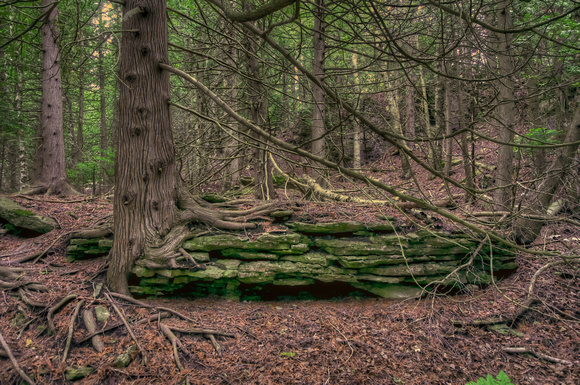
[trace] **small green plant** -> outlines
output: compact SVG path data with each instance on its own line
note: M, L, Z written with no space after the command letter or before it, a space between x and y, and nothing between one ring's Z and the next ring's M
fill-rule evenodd
M517 144L526 145L530 145L539 146L549 144L554 144L558 143L557 137L561 132L561 130L549 129L545 127L537 127L529 130L525 135L516 137L514 142ZM514 146L514 152L521 152L526 155L530 154L532 149L523 147Z
M488 374L486 378L480 378L475 382L470 382L465 385L514 385L511 381L509 377L502 371L500 371L496 377L497 378L493 378L493 376L489 374Z

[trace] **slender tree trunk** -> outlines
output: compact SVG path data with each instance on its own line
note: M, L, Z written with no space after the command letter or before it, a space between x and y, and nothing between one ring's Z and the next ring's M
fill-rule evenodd
M416 120L415 97L415 90L414 83L416 83L417 79L416 75L410 73L410 77L413 84L407 84L406 89L406 107L405 111L406 119L405 129L406 135L412 138L416 138Z
M100 107L100 145L101 157L105 154L108 149L107 117L106 113L107 109L106 102L106 83L104 67L104 56L101 47L98 51L99 67L99 85Z
M106 90L106 83L104 63L104 56L102 48L98 48L99 85L100 107L100 154L103 159L106 154L109 146L108 140L107 119ZM94 185L93 188L101 193L108 187L104 186L107 173L106 166L108 165L101 159L98 173L100 182L97 190Z
M361 169L361 137L360 132L361 128L359 122L354 118L353 137L353 168L357 171ZM355 92L358 96L360 101L363 99L362 92L360 85L360 78L358 68L358 55L355 53L353 53L352 58L352 64L354 72Z
M399 100L396 87L394 87L394 82L390 81L391 73L389 72L384 72L384 78L387 89L388 110L392 118L391 120L394 132L399 135L403 135L401 119L399 108ZM402 179L409 179L411 176L411 167L407 155L403 151L399 151L401 161L402 173ZM399 146L407 147L406 143L402 141Z
M76 143L74 157L76 162L79 163L83 161L84 137L84 123L85 115L84 117L85 99L85 89L84 85L85 77L85 70L82 66L79 70L79 104L76 135L75 141Z
M123 32L119 75L121 80L119 141L115 166L116 188L114 199L114 241L110 256L110 263L107 276L107 282L112 291L128 294L127 277L135 260L145 254L146 248L163 241L175 220L178 195L178 183L169 106L167 102L170 98L169 73L160 70L159 63L168 63L166 15L166 2L158 0L126 0L123 12L123 29L140 32Z
M313 96L312 135L312 153L317 156L326 157L326 150L325 137L326 133L325 122L326 115L325 96L324 90L314 83L312 92ZM325 16L324 4L324 0L316 0L314 12L314 37L313 60L313 73L319 81L324 82L325 72L325 24L324 20ZM327 184L324 177L316 178L318 183L323 187Z
M445 164L444 173L447 177L451 175L451 171L453 156L453 138L451 137L453 129L452 103L453 99L452 86L452 82L450 79L446 79L444 84L445 90L445 134L447 137L445 140Z
M532 215L541 216L545 215L551 201L558 187L563 186L565 178L570 171L577 154L580 138L580 104L576 109L575 114L568 128L564 139L564 143L571 143L569 146L559 148L556 152L556 157L549 167L546 172L546 176L538 186L535 193L526 199L527 206L520 212L520 216L514 224L514 233L518 242L522 244L530 244L537 238L544 224L545 220L527 218L527 215Z
M266 95L266 90L262 81L262 77L258 60L258 48L255 40L248 37L246 40L247 50L246 59L250 76L247 89L250 108L249 115L251 120L260 127L268 131L268 107ZM253 161L254 167L255 194L256 198L265 200L276 199L277 195L273 185L272 172L273 167L269 158L269 151L266 143L262 143L262 138L255 136L256 142Z
M18 191L27 187L28 174L27 165L27 158L24 132L21 128L18 132L17 144L18 150L17 156L16 177L15 190ZM22 108L24 84L25 82L23 64L21 62L16 63L16 67L18 78L15 89L15 97L14 104L17 115L18 122L21 123L22 115Z
M498 45L498 67L500 78L498 81L498 104L497 116L500 123L498 139L502 142L513 142L515 118L516 113L514 99L514 83L511 78L514 67L513 60L511 54L513 35L507 34L497 33ZM510 210L513 205L513 187L512 189L514 167L513 166L513 148L509 145L500 145L498 151L496 175L495 177L497 190L495 192L494 199L497 210ZM511 0L503 0L497 4L497 24L500 29L509 29L513 27L513 24L510 11Z
M472 170L472 160L469 153L469 149L467 137L467 132L463 132L460 135L460 144L462 155L466 187L472 192L475 188L474 176ZM458 120L459 128L462 132L467 126L466 121L466 113L464 105L464 94L462 91L461 83L456 84L458 112L459 119ZM468 193L468 201L472 201L474 197L472 193Z
M540 100L539 91L537 85L537 78L533 77L530 77L527 82L528 94L533 94L528 100L528 120L530 129L535 129L543 126L540 111ZM540 176L545 172L546 166L546 152L545 148L533 148L531 150L533 166L533 172L536 177Z
M226 162L228 162L227 171L222 187L222 191L226 192L239 183L240 175L239 147L238 134L239 127L236 121L228 117L229 125L234 129L229 131L225 141L225 151L224 151ZM238 97L239 81L236 71L226 75L225 82L225 87L229 94L229 104L236 112L238 109ZM238 51L233 45L229 45L226 54L225 60L231 69L236 67L236 59L238 55ZM235 36L235 32L232 28L227 35L231 37Z
M435 125L434 129L432 128L430 139L442 135L445 131L445 95L444 78L440 76L435 86L435 98L434 113ZM433 150L433 157L431 161L432 167L438 171L443 171L443 164L442 141L438 140L430 140L430 144Z
M41 106L42 138L42 145L37 154L40 169L38 183L39 187L32 192L37 193L44 192L48 194L74 194L75 192L68 183L66 174L64 136L63 129L63 112L60 63L59 51L57 43L58 36L57 27L55 21L58 11L58 7L54 7L53 11L48 16L41 27L43 54L42 97ZM42 0L41 5L46 8L53 2L49 0Z

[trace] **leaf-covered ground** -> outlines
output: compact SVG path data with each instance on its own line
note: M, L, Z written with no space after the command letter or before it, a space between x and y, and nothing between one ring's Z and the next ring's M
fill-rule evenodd
M500 316L508 319L521 309L517 305L525 301L529 284L535 272L549 260L519 256L520 270L495 286L453 296L429 296L423 299L398 302L373 298L347 298L315 301L237 302L215 298L191 300L181 299L144 299L148 305L173 309L189 319L176 316L153 320L131 328L143 351L127 368L114 367L113 361L135 343L124 325L101 335L105 350L99 354L86 342L79 342L88 334L79 318L75 320L73 337L66 363L62 360L72 316L78 302L84 299L83 311L102 304L112 313L107 322L97 324L99 329L117 324L121 318L103 292L94 299L95 288L104 277L96 274L104 268L105 259L66 262L65 243L58 241L39 262L12 263L17 259L44 248L68 231L87 227L107 214L112 207L106 200L17 199L23 206L57 219L63 229L29 240L8 234L0 239L0 268L15 266L27 268L18 279L34 281L47 286L48 292L29 291L25 295L45 306L31 306L23 302L16 289L3 291L0 300L0 330L19 366L39 384L65 384L65 368L91 366L95 372L76 383L85 384L439 384L462 384L504 370L515 384L580 384L580 284L577 267L559 266L546 270L538 279L533 291L540 301L507 327L456 326L453 321L469 321ZM204 328L230 333L233 337L216 336L217 349L207 335L175 332L184 349L177 349L182 370L178 369L172 346L161 330L161 325L184 328ZM374 214L358 205L341 205L332 210L326 205L301 205L302 215L316 217L322 213L361 219ZM159 312L112 296L114 302L126 319L134 322ZM12 362L0 353L0 384L20 384L21 379ZM556 248L566 239L577 237L569 227L545 228L544 239L563 238L545 247ZM48 310L70 293L77 296L54 314L55 334L46 332ZM538 353L542 358L530 353L508 353L507 348L521 348Z

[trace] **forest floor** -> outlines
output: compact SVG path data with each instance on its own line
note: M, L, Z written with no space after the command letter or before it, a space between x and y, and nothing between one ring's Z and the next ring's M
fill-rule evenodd
M147 299L143 301L152 306L171 308L188 316L190 321L174 317L162 320L163 324L185 328L208 328L230 333L235 337L217 337L219 352L204 335L176 334L192 356L180 354L183 370L178 370L171 345L159 329L157 319L132 328L145 353L146 366L139 355L127 368L119 369L111 364L133 341L124 326L103 334L104 350L100 355L86 342L76 343L88 333L81 327L75 327L73 342L66 364L61 362L71 318L77 301L84 300L86 308L101 304L108 307L112 314L108 325L120 321L105 297L93 298L95 286L103 277L92 278L105 264L104 259L68 262L65 253L66 243L57 243L44 259L36 263L17 264L26 268L26 279L47 285L48 293L34 293L34 299L48 307L29 307L5 290L0 301L0 329L20 366L40 383L51 384L65 383L65 367L91 366L95 373L77 382L83 384L183 384L186 378L193 384L249 383L262 384L463 384L488 374L497 375L501 369L517 384L580 384L580 349L580 299L578 271L563 266L546 271L537 281L534 291L541 302L506 327L454 326L452 320L470 320L501 316L509 320L519 309L517 304L525 301L529 284L533 275L547 260L519 256L520 270L494 287L454 296L429 296L420 300L395 301L372 298L342 298L312 301L240 302L214 298L190 300L184 299ZM66 231L86 227L111 211L110 203L101 199L67 203L58 199L16 199L26 207L57 219L63 228L42 236L28 239L7 235L0 239L1 266L15 266L10 262L28 251L45 247ZM115 302L126 318L134 320L145 318L156 311L115 298ZM46 333L47 309L70 294L76 294L76 298L54 314L55 334ZM0 358L0 384L20 383L20 378L7 358ZM550 356L543 359L529 353L507 353L505 348L522 348ZM564 229L546 229L572 238ZM342 203L339 213L346 215L348 211ZM360 208L354 204L351 219Z
M580 379L580 281L577 268L562 265L545 270L535 282L534 293L539 301L522 313L519 305L526 301L530 283L535 273L551 260L520 254L517 272L493 286L455 295L429 295L419 300L396 301L374 298L335 298L328 300L297 300L242 302L214 298L196 299L143 299L140 305L116 297L106 298L106 289L95 299L94 294L103 278L104 258L71 262L66 259L66 243L56 239L69 231L87 228L111 212L111 203L106 199L13 197L30 210L55 218L62 228L36 238L23 238L8 234L0 238L0 267L16 266L25 268L24 278L46 286L50 291L29 293L38 306L24 305L16 290L4 290L0 299L0 331L14 355L19 366L39 384L64 384L66 368L90 366L95 371L77 384L462 384L504 371L515 384L579 384ZM84 300L84 309L104 304L112 314L105 326L117 324L121 318L111 305L112 300L126 319L139 320L160 312L159 308L170 308L186 316L154 319L131 328L143 351L125 369L114 366L113 361L134 343L125 326L100 334L105 349L99 354L86 342L79 342L89 333L76 322L67 362L62 362L72 316L80 300ZM345 218L368 222L376 219L377 209L358 204L300 203L300 218L321 220ZM544 229L541 237L543 249L564 251L578 247L578 229L567 225L550 225ZM171 344L160 329L162 325L188 329L197 328L218 330L230 336L217 336L214 345L207 334L175 333L183 346L178 353L183 370L178 369ZM19 384L21 380L11 361L0 352L0 384ZM446 187L426 178L418 183L431 196L448 194ZM17 264L13 262L29 253L44 249L56 242L41 260ZM503 316L507 325L476 326L471 321ZM48 310L71 293L77 296L61 308ZM55 333L46 331L48 317L54 318ZM507 352L511 347L529 352Z

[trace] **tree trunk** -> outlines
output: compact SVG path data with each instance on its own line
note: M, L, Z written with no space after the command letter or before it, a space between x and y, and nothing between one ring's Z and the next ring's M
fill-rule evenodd
M228 117L229 124L233 129L226 134L224 157L228 163L227 172L224 178L221 191L226 192L238 184L241 176L240 169L240 156L239 152L240 148L238 137L239 128L236 121ZM239 80L236 72L232 72L225 76L225 87L229 94L229 104L234 110L238 111L238 98ZM238 56L238 50L232 45L228 45L226 49L225 60L230 68L236 68L236 59ZM227 24L224 28L228 28L227 35L234 38L236 33L233 28L229 28Z
M325 99L325 93L323 89L314 83L312 92L313 98L312 129L312 153L317 156L326 157L326 151L325 136L326 132L325 125L326 112ZM313 73L320 82L324 82L325 72L325 24L324 19L325 15L324 4L324 0L316 0L314 12L314 37L313 60ZM324 178L315 178L323 187L327 185Z
M511 78L514 67L513 60L511 54L513 35L507 34L497 33L498 45L498 64L499 68L498 93L498 104L497 116L500 123L498 139L502 142L509 143L513 142L514 136L515 113L516 114L514 99L514 83ZM511 210L513 203L513 187L512 189L514 167L513 166L513 148L509 145L499 145L497 161L497 170L495 178L497 189L494 196L495 205L498 211ZM511 0L502 0L497 6L497 24L500 29L510 29L513 25L510 10Z
M114 197L114 241L110 256L107 282L111 290L129 295L127 279L134 261L145 253L146 248L162 242L174 223L176 216L176 204L178 197L178 183L169 106L166 102L170 99L169 73L159 69L159 63L168 63L166 15L166 2L157 0L126 0L123 12L123 29L139 32L123 32L119 76L122 81L119 111L120 116L118 149L115 163L116 189Z
M414 83L408 83L406 87L406 107L405 112L406 116L405 133L411 138L416 138L416 121L415 98L415 84L418 78L412 73L409 74L411 81Z
M361 127L357 119L354 119L353 138L353 168L359 172L361 168L361 137L360 133ZM359 103L363 99L362 92L360 85L360 78L358 68L358 57L356 53L353 53L352 58L352 64L354 72L355 92L359 99Z
M384 78L387 89L388 110L390 113L394 132L398 135L403 135L401 119L399 109L399 99L395 85L394 87L395 82L390 82L391 72L384 72ZM401 161L402 175L402 179L409 179L411 176L411 169L408 157L403 151L399 151ZM404 147L408 145L402 140L399 144Z
M255 40L250 37L246 38L247 51L246 56L249 72L251 77L248 81L248 103L250 104L249 117L254 123L269 132L267 125L268 113L266 90L262 81L258 59L259 54L257 45ZM255 195L257 199L268 200L277 198L277 194L273 186L272 171L273 167L269 158L270 153L266 144L262 142L261 138L253 134L256 138L253 159L255 190Z
M28 175L27 158L24 132L21 128L18 132L18 150L16 171L17 175L15 187L16 192L28 186ZM14 103L19 125L22 121L23 92L25 84L24 69L22 62L16 63L16 67L18 78L15 89L15 96Z
M42 145L37 154L39 162L39 179L36 183L40 186L33 190L34 193L59 194L74 194L75 192L69 184L67 178L65 164L65 154L63 124L63 112L60 62L59 51L57 43L58 35L55 22L59 7L55 7L46 19L41 28L43 53L42 99L41 104ZM48 8L53 2L49 0L42 0L41 5Z
M104 159L108 150L107 114L106 97L106 82L104 64L104 55L101 46L98 50L99 84L100 106L100 157L101 155L100 166L98 172L100 181L98 190L101 194L107 187L104 186L107 173L106 169L107 165ZM92 189L97 190L94 185Z
M452 102L453 98L452 87L452 80L447 79L444 81L445 93L445 101L444 99L445 107L445 133L446 137L445 142L445 163L444 174L449 177L451 175L451 171L453 156L453 138L451 137L453 130Z
M465 182L466 186L469 191L467 195L469 202L473 201L474 197L473 193L471 191L475 191L475 184L473 172L473 159L470 157L467 136L467 132L462 131L467 127L466 118L466 114L464 104L464 96L465 96L460 83L456 84L459 124L459 128L462 132L460 135L460 144L462 155L462 160L465 177Z
M530 244L537 238L544 224L542 220L528 218L527 215L545 215L552 199L558 187L563 186L566 174L569 172L577 153L580 137L580 104L576 109L575 114L566 134L564 141L566 143L573 143L567 146L559 148L556 153L556 157L546 172L546 176L538 186L535 193L526 199L528 205L524 207L519 217L514 224L514 232L517 242L521 244Z
M75 141L76 141L75 151L74 154L75 162L79 163L83 161L84 133L84 109L85 89L84 87L85 71L82 66L79 70L79 96L78 123Z

